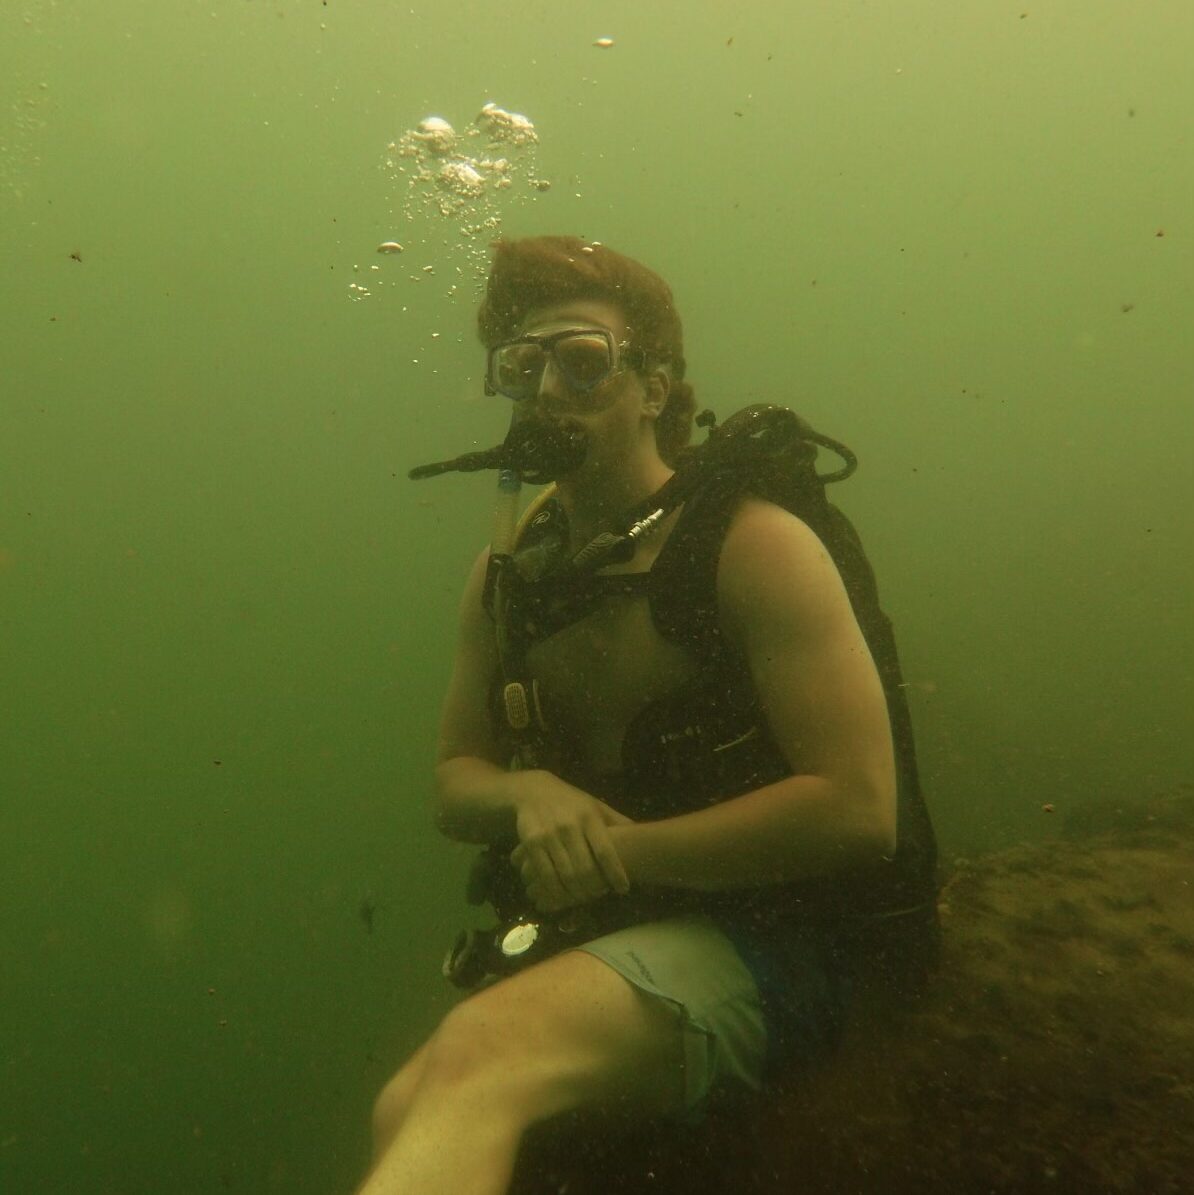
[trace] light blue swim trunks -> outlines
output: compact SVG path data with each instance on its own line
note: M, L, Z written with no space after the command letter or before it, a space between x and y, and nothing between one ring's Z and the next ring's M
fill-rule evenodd
M607 934L576 947L601 959L636 987L675 1006L682 1016L685 1068L685 1120L699 1120L710 1093L761 1089L767 1050L767 1029L756 982L728 936L709 916L687 915L643 923Z

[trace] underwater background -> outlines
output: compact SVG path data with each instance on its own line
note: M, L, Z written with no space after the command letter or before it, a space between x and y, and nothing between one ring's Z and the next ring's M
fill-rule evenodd
M698 402L725 416L749 402L785 402L860 455L858 476L830 494L859 526L897 632L943 858L1049 839L1058 817L1088 802L1138 798L1193 779L1194 359L1194 9L1178 0L930 3L614 0L595 8L526 0L516 6L345 0L3 0L0 16L0 1192L345 1192L362 1173L374 1093L453 1001L439 963L467 911L461 886L472 851L439 838L428 819L431 759L464 573L487 537L492 475L409 483L408 467L500 441L508 413L482 393L473 315L489 235L574 232L644 260L674 286ZM535 156L466 233L403 174L393 146L431 114L465 127L490 100L535 122Z

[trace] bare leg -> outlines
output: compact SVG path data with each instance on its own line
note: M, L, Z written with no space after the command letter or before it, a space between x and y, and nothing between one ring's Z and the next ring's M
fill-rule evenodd
M373 1147L372 1165L375 1165L390 1146L400 1130L413 1100L415 1090L421 1077L428 1048L426 1044L418 1049L383 1089L375 1102L372 1127Z
M509 1107L477 1090L472 1098L461 1098L460 1093L445 1092L435 1098L429 1094L416 1102L399 1135L378 1161L359 1195L414 1195L415 1191L431 1195L450 1192L454 1195L501 1195L508 1187L524 1127Z
M683 1091L683 1051L678 1017L668 1005L643 994L600 960L581 952L568 952L476 994L451 1011L422 1052L422 1066L396 1136L381 1152L359 1195L500 1195L507 1190L522 1135L534 1123L576 1108L619 1108L632 1113L654 1114L679 1106Z

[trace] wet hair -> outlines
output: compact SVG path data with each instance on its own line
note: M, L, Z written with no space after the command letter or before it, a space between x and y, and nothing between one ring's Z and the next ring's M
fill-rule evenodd
M630 335L631 347L644 352L647 369L665 366L671 381L668 399L655 424L657 448L664 462L674 466L681 450L690 442L695 401L692 386L685 381L682 326L668 283L648 268L612 249L571 236L543 236L497 241L485 294L478 313L478 332L487 349L515 336L527 312L577 299L603 300L617 306L624 316Z

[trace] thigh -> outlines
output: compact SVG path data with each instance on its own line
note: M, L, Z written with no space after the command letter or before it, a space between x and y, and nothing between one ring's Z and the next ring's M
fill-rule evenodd
M649 996L674 1007L681 1020L685 1059L685 1119L700 1120L710 1095L736 1096L762 1087L769 1033L755 979L727 934L707 916L693 915L642 923L595 939L578 949L594 954Z
M675 1007L644 992L599 958L580 951L568 951L506 978L466 998L448 1014L434 1036L426 1066L484 1075L533 1109L535 1120L581 1108L621 1110L654 1116L684 1105L684 1054L681 1017Z

